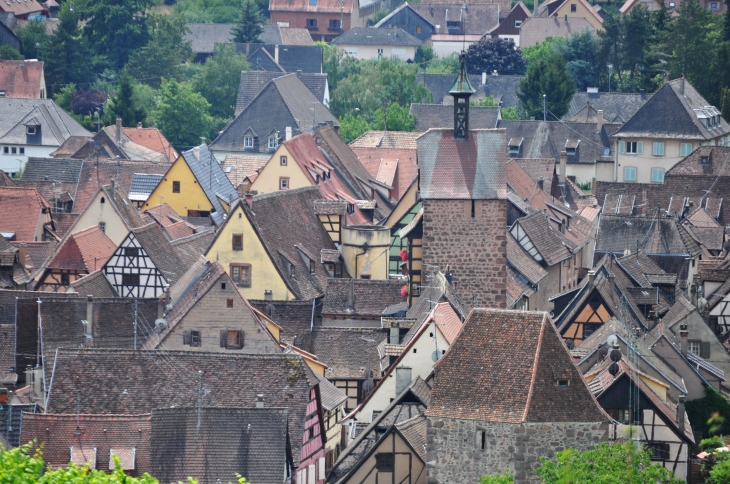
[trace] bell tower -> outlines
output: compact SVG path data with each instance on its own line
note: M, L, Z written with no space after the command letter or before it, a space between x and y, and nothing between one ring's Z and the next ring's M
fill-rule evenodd
M469 102L470 96L476 92L469 82L465 65L465 53L463 50L460 56L460 70L455 82L449 92L454 97L454 139L467 140L469 135Z

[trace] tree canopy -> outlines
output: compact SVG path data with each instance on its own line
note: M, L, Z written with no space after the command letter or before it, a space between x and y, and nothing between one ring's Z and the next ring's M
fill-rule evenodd
M241 8L238 21L233 27L232 32L234 42L241 43L254 43L259 42L258 37L263 31L264 18L258 6L254 0L242 0Z
M484 37L477 42L470 45L466 53L466 63L469 74L480 74L484 72L491 73L496 70L501 75L512 74L522 74L525 69L526 61L519 47L516 47L513 40L500 38Z
M527 70L527 75L520 81L518 96L521 108L527 116L537 119L543 119L543 95L545 95L545 105L547 112L547 119L551 120L560 119L568 110L570 102L576 90L575 81L568 71L565 59L556 52L552 52L546 57L530 63Z

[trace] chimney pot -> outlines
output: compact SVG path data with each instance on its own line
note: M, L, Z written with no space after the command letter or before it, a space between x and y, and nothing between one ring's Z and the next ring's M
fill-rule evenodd
M593 287L595 283L595 275L596 275L595 271L591 270L592 271L588 271L588 273L589 287Z
M137 124L137 128L140 129L142 128L142 122L138 122Z
M291 139L292 137L292 128L291 126L287 126L285 129L285 140L287 141Z
M685 395L680 395L678 399L677 410L677 425L680 432L684 434L685 428L685 402L686 398Z
M200 158L200 148L201 147L197 146L193 148L193 155L199 162Z
M487 74L486 72L482 72L482 76L481 77L482 81L482 85L486 85L487 81Z
M679 333L680 337L680 346L682 354L686 357L688 352L688 339L689 333L687 324L681 324Z

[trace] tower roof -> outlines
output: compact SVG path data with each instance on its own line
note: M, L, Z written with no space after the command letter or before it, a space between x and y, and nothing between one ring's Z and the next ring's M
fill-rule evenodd
M452 87L449 92L451 95L466 94L470 95L475 93L476 91L472 86L468 78L465 66L465 54L463 51L460 57L460 70L458 75Z

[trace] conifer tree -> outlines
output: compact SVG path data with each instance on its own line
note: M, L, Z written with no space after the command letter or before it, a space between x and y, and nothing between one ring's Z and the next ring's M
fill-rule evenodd
M264 18L258 6L254 0L243 0L239 19L232 30L233 36L233 41L237 43L255 43L259 42L258 37L263 31Z
M528 117L543 119L543 94L546 94L547 120L560 119L568 110L570 102L576 90L575 83L572 76L568 71L566 62L562 55L554 53L549 56L532 63L528 64L527 75L520 81L518 97L522 109Z
M138 122L143 122L146 116L144 110L136 106L133 97L133 79L125 69L120 75L119 82L116 94L112 96L107 105L104 123L110 125L114 123L117 117L122 118L122 126L132 127L136 126Z

